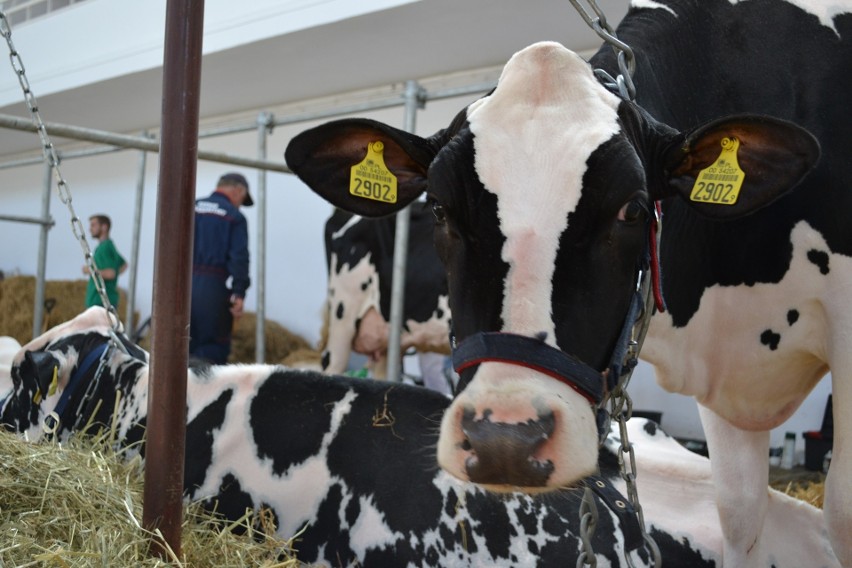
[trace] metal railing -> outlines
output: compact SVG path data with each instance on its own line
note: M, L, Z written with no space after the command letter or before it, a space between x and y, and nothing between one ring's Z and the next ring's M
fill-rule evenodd
M52 12L66 8L72 5L86 0L5 0L0 3L0 7L5 13L10 23L15 25L47 15Z

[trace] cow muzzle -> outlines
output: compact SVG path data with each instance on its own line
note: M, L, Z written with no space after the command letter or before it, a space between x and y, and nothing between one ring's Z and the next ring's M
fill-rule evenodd
M554 432L555 420L552 412L547 412L525 422L513 424L494 422L490 421L491 411L487 411L481 419L476 419L476 414L471 406L463 411L461 426L464 437L462 448L470 452L464 463L469 481L486 485L509 485L525 487L544 487L554 470L553 461L537 457L542 447Z
M438 445L438 461L442 468L459 479L477 483L493 491L514 491L539 492L548 491L571 484L595 471L597 463L598 440L595 414L587 399L568 386L536 371L505 363L489 362L480 365L473 380L458 396L444 414Z

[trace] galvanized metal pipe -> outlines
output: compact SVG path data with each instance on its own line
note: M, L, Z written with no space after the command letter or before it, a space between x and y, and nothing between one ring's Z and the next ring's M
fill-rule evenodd
M46 129L53 136L99 143L104 143L153 152L159 152L160 144L157 140L137 136L113 133L99 130L50 122L45 122ZM197 159L248 167L264 169L286 173L292 173L284 163L266 160L260 161L256 159L231 155L226 153L203 151L196 148ZM36 132L36 127L29 120L6 114L0 114L0 126L22 131Z
M77 158L89 157L98 155L123 151L125 148L113 146L97 146L83 149L65 152L57 150L57 156L59 157L60 163L68 159ZM32 165L36 165L44 162L45 156L41 155L24 158L17 158L4 162L0 162L0 170Z
M267 189L266 184L267 174L265 170L259 170L257 188L255 194L257 198L257 274L255 286L257 299L256 306L256 346L255 359L257 363L263 363L265 359L266 268L266 253ZM267 135L271 127L273 115L263 112L257 118L258 149L257 154L259 160L265 160L267 155Z
M392 275L392 283L387 358L387 379L393 381L401 381L402 377L401 333L402 329L407 258L410 221L410 206L407 206L396 214L396 225ZM420 95L421 91L416 81L406 81L405 102L404 129L413 133L415 129L417 109L423 104Z
M136 298L141 228L141 224L144 194L145 179L147 162L147 152L142 149L139 154L137 180L135 196L134 214L130 258L127 306L125 321L129 327L129 332L134 332L140 322L133 321L136 304Z
M46 267L47 258L48 236L51 225L41 224L39 234L38 254L34 298L33 332L32 337L41 336L44 319L44 311ZM41 202L41 219L48 219L50 214L50 201L53 177L53 168L51 164L45 162L43 190Z
M153 297L152 353L149 387L143 517L144 527L149 530L160 529L164 541L152 540L151 553L165 559L167 545L177 558L181 558L181 530L186 421L186 391L192 258L200 93L204 0L168 0L166 10L160 155L159 168Z
M9 215L0 214L0 221L6 221L32 224L45 225L51 228L56 222L51 218L44 219L40 218L32 217Z

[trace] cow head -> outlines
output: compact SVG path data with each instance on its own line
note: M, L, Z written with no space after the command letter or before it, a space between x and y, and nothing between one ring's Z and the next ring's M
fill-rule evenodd
M719 218L742 216L768 203L792 188L817 160L818 147L812 136L792 124L757 116L732 116L683 134L657 122L635 105L622 100L601 86L584 60L556 43L540 43L519 52L507 64L495 90L460 113L448 128L426 139L367 119L340 120L301 133L287 147L287 163L313 190L337 206L368 217L394 213L425 191L436 218L435 243L447 271L456 339L463 342L484 332L506 332L542 341L581 362L603 383L625 321L643 259L655 200L683 199L704 213ZM444 415L438 447L438 462L453 475L497 489L545 490L569 484L596 470L598 442L594 405L571 384L571 377L555 378L536 364L511 363L498 356L469 367L462 378L466 386ZM716 160L725 137L739 140L739 164L747 174L736 204L719 207L689 200L697 174ZM384 162L398 181L396 204L350 194L350 169L365 158L369 144L382 141Z
M0 423L8 430L24 433L31 439L37 439L45 433L54 433L63 439L73 430L89 424L109 425L114 408L116 393L122 391L121 409L135 428L140 412L130 413L129 408L139 406L139 402L128 395L136 383L137 371L147 363L147 354L129 341L122 333L114 335L122 345L112 350L106 350L111 340L111 317L102 307L93 307L72 320L55 327L23 346L16 356L11 367L12 389L0 408ZM121 425L123 437L128 433L129 427ZM98 380L96 387L89 388L97 374ZM104 364L98 373L102 357Z

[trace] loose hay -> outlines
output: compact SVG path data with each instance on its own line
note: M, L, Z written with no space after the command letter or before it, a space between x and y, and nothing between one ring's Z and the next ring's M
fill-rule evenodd
M7 335L13 337L22 345L32 340L33 322L33 308L35 300L35 276L15 276L0 280L0 335ZM45 316L43 328L46 329L72 319L85 310L85 297L87 280L53 280L45 282ZM120 317L124 320L126 309L126 293L119 288L120 303L116 308ZM134 328L125 322L127 329Z
M265 342L265 360L276 362L285 358L292 352L304 349L310 349L310 344L302 337L291 332L277 322L267 319L264 326ZM232 347L228 363L255 363L256 329L257 315L252 312L246 312L236 320L232 337Z
M790 482L784 487L778 487L779 490L790 496L806 502L822 510L824 501L825 481L818 482Z
M92 566L279 567L292 568L300 565L293 556L292 543L268 535L274 530L267 517L249 514L237 524L245 528L247 535L237 535L220 528L226 526L196 503L187 506L183 526L181 558L168 561L147 557L149 533L141 528L143 493L143 475L139 458L127 461L113 451L101 440L78 437L63 445L48 442L37 444L27 443L10 433L0 432L0 566L23 568L29 566L87 567Z
M280 324L272 320L267 319L264 326L265 340L265 361L275 363L285 360L291 353L299 352L302 360L314 360L319 361L320 357L319 353L313 350L307 340L290 331ZM256 352L256 327L257 315L253 312L245 312L242 316L236 320L232 336L231 352L228 359L228 363L254 363ZM153 325L148 330L146 335L138 342L141 347L149 351ZM310 352L315 353L311 357Z

